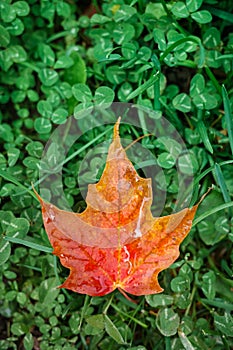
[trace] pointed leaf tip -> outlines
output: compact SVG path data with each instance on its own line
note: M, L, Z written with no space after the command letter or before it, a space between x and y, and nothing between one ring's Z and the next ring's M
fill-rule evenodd
M118 137L119 139L119 126L121 121L121 117L120 116L114 126L114 131L113 138L115 141Z

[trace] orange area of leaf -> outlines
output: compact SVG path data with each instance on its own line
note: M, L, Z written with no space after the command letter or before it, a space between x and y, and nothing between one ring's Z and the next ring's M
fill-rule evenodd
M44 225L50 241L54 249L54 254L59 257L62 265L70 269L70 275L61 287L80 293L96 296L104 296L117 288L134 295L145 295L158 293L163 291L158 282L158 276L159 272L169 267L179 256L179 246L191 229L193 219L198 205L190 209L185 209L175 214L158 218L153 217L150 210L152 199L151 179L145 179L140 177L129 160L121 144L119 134L120 117L114 127L113 141L110 146L105 168L100 181L96 184L89 185L86 201L88 206L82 214L64 211L49 203L44 202L42 198L37 194L41 204Z

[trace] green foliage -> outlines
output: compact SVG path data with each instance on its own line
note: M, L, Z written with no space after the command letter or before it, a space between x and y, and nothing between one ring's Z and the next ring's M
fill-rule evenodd
M233 119L232 115L233 95L233 34L231 30L233 5L228 1L195 0L150 2L138 0L94 1L89 5L79 1L58 0L54 1L14 1L2 0L0 7L0 102L1 106L0 119L0 192L1 200L0 223L0 348L4 350L21 348L27 350L38 348L42 350L105 349L147 350L154 349L205 349L221 350L233 348L232 292L233 240L232 202L233 192L232 170L233 142ZM186 175L194 174L193 205L213 185L213 190L204 200L200 207L192 230L182 245L180 258L159 276L164 290L162 294L136 298L136 304L123 297L119 291L101 298L84 296L58 288L68 273L51 254L52 250L43 227L39 205L32 191L31 183L38 185L40 162L45 144L57 126L64 124L72 113L85 130L86 117L96 108L107 109L113 101L129 102L153 109L155 120L163 114L179 132L191 154L181 153L180 143L161 138L146 137L141 141L143 146L156 155L157 163L163 171L163 178L159 172L154 180L159 190L167 189L166 203L163 214L169 214L174 208L179 190L175 169ZM83 211L84 204L77 180L80 168L84 173L87 183L100 176L105 160L98 154L106 153L106 147L101 144L95 158L86 165L81 162L92 146L109 139L111 127L106 129L96 128L83 135L70 150L64 162L60 161L60 150L51 144L48 152L51 168L46 169L47 173L56 173L63 167L63 185L65 196L74 210ZM122 133L134 140L142 135L135 128L122 125ZM55 193L60 191L60 184L53 182ZM49 199L52 193L45 191L44 196Z

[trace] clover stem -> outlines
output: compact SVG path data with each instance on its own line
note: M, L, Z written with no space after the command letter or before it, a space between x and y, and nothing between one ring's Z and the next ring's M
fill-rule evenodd
M190 298L190 302L185 312L185 316L188 316L190 309L190 308L192 304L192 302L194 298L197 288L195 284L192 290L192 292Z
M79 324L78 329L79 331L81 328L84 317L85 314L90 300L90 296L86 295L85 297L84 304L82 310Z
M111 304L113 299L114 294L112 294L111 297L108 302L106 306L103 311L103 314L106 315L109 307L110 307Z
M170 337L166 336L165 339L165 347L166 345L165 349L167 350L171 350L171 341Z

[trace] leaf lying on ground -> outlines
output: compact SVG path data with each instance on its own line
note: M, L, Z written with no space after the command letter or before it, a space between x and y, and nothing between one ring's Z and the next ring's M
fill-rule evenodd
M179 257L179 246L191 229L193 219L198 205L190 209L186 208L179 212L165 217L154 218L151 213L152 194L151 179L145 179L140 177L129 160L121 144L119 134L120 117L114 127L113 141L109 149L105 168L99 183L89 185L86 201L88 206L85 211L80 214L64 211L49 203L44 202L42 198L37 194L41 204L44 223L49 239L54 249L54 254L59 257L62 265L70 269L70 275L61 287L92 296L103 296L118 288L134 295L145 295L158 293L163 291L158 282L158 273L167 268Z

